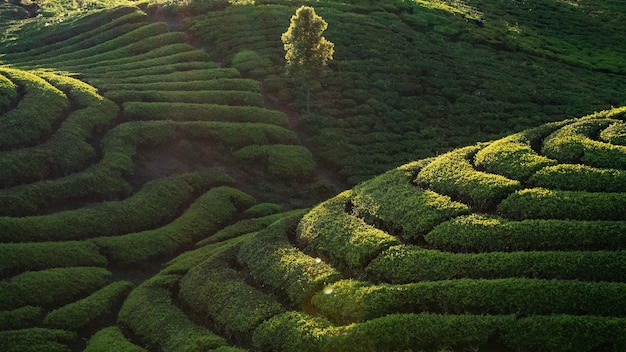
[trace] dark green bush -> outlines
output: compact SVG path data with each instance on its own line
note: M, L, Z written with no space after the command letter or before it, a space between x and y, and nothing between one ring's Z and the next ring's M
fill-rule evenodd
M144 90L140 91L121 90L117 90L105 94L106 97L119 103L132 101L141 102L161 102L184 103L207 104L213 104L239 106L250 106L263 107L263 96L256 92L242 91L215 90L189 91L182 90L180 91L148 91Z
M99 253L98 248L93 243L74 241L69 242L48 242L26 243L0 243L0 279L26 271L40 270L57 267L95 266L102 267L107 266L107 260Z
M87 345L84 351L87 352L107 352L112 350L122 352L146 352L146 350L132 343L126 339L121 330L118 327L112 326L100 330L97 332L88 340Z
M626 222L620 221L584 221L562 220L533 220L511 221L499 217L475 214L467 216L461 216L440 224L424 237L430 247L444 251L458 252L531 251L570 250L621 250L626 249Z
M393 314L358 324L348 326L347 332L333 338L323 347L322 351L339 351L346 352L369 351L403 351L418 350L422 351L477 350L487 347L497 338L499 331L512 324L514 320L513 316L467 315L441 315L426 313L420 314Z
M199 80L225 79L234 78L239 78L240 76L239 72L233 68L206 68L202 69L197 69L173 72L165 74L135 75L115 78L115 83L122 84L139 84L150 83L175 82ZM96 77L89 81L94 85L99 86L103 84L111 83L111 78L104 77L99 79Z
M17 90L17 85L10 80L2 74L0 74L0 113L4 113L8 107L18 95Z
M297 239L304 252L313 256L318 256L327 261L340 270L345 270L359 274L378 254L390 247L399 243L397 239L385 232L367 224L361 219L346 213L346 208L352 195L352 191L345 191L337 196L320 204L307 213L300 222L297 229Z
M25 306L23 307L8 311L0 311L0 330L16 330L39 325L44 316L43 308L31 306Z
M312 154L306 147L298 145L291 145L275 144L273 145L250 145L243 148L234 153L235 158L242 164L242 167L250 172L260 170L268 172L271 176L290 181L302 179L311 177L316 167Z
M67 304L78 298L91 293L104 286L111 277L111 273L106 269L94 267L74 267L70 268L57 268L23 273L4 281L0 281L0 310L12 309L28 305L52 308Z
M274 291L281 296L285 296L296 307L301 308L307 305L309 297L327 283L338 280L341 276L335 269L321 260L306 255L296 248L292 246L288 239L294 232L298 222L302 217L305 211L297 211L277 221L253 236L250 240L243 242L238 257L239 262L246 266L255 281Z
M476 152L482 149L485 145L479 145L458 149L440 156L436 158L419 172L416 179L417 183L434 191L448 196L470 205L478 210L488 210L495 206L504 198L521 187L519 181L509 179L501 175L491 174L475 170L470 160Z
M576 191L561 191L542 188L534 188L517 191L501 202L497 209L502 216L515 220L532 219L597 220L626 220L626 192L620 193L603 193Z
M561 164L543 168L533 175L528 181L530 186L559 190L598 192L626 192L626 171L614 169L600 169L578 164Z
M386 282L396 284L466 278L477 278L492 279L514 277L545 279L568 279L590 281L601 281L622 282L626 281L626 275L621 268L625 265L626 255L625 251L569 252L562 251L528 252L497 252L474 254L456 254L423 249L418 247L401 245L389 248L374 260L365 270L368 278L375 282Z
M244 275L231 267L229 262L234 261L235 254L229 255L218 255L191 269L180 281L180 298L202 319L212 321L223 334L234 337L238 341L247 341L256 327L264 321L276 315L284 312L284 308L273 298L246 283Z
M411 172L407 170L396 169L354 187L350 200L353 214L391 234L401 237L406 240L416 241L438 224L452 217L469 213L470 209L466 205L452 201L449 197L440 195L431 191L421 189L411 183Z
M164 103L152 103L131 102L123 104L124 118L128 120L163 120L186 121L212 121L235 122L252 122L273 124L285 127L288 125L286 115L282 112L255 107L231 106L204 104Z
M67 96L62 92L43 79L25 71L7 68L1 68L0 74L7 76L10 80L25 90L25 94L15 108L2 115L0 122L0 147L6 148L19 146L30 145L40 142L51 132L53 123L62 118L64 111L69 105Z
M245 213L250 216L255 217L259 217L270 216L279 213L283 211L283 206L279 204L273 203L261 203L253 206L246 210Z
M98 323L108 316L112 315L135 285L127 281L118 281L107 286L93 293L87 297L71 303L50 312L45 318L43 322L46 327L55 328L74 331L78 331L93 324Z
M180 279L180 275L163 275L159 274L147 280L131 292L125 301L118 315L118 323L127 328L137 337L145 341L147 350L157 350L166 352L185 351L204 351L219 347L226 344L224 339L208 330L192 322L181 309L174 305L172 292Z
M196 80L190 81L157 82L147 83L123 83L111 82L98 85L107 91L128 90L139 91L143 90L154 91L176 91L185 90L189 91L210 90L226 90L260 92L260 83L256 80L240 78L225 78L203 79L197 78Z
M118 77L126 77L125 73L131 72L135 73L140 72L147 74L156 70L160 72L164 69L168 70L172 67L185 67L189 65L193 66L209 68L216 68L217 65L209 61L208 53L198 50L188 44L181 43L174 41L173 43L165 44L147 52L129 57L110 55L103 59L96 59L100 66L94 68L93 63L82 63L70 66L75 69L82 71L85 75L92 76L97 76L101 78L107 78L111 81Z
M22 352L26 351L33 352L67 352L71 351L69 346L78 338L75 333L63 330L58 330L39 328L31 328L18 330L0 331L0 346L2 346L4 352Z
M609 351L623 351L626 347L626 319L620 318L588 316L554 315L550 316L534 316L521 319L510 325L510 328L504 331L500 339L506 347L512 350L523 352L549 351L576 352Z
M312 304L322 316L337 324L348 324L372 319L395 313L414 313L427 312L443 314L484 314L497 315L514 314L519 316L560 314L611 316L626 316L626 309L623 303L626 298L626 283L588 282L569 280L543 280L519 278L490 280L461 279L442 281L413 283L401 285L372 285L365 282L353 281L340 281L329 285L326 289L315 294L312 300Z
M171 257L185 247L199 240L208 234L212 233L225 224L231 221L237 212L250 206L255 201L252 197L236 189L228 187L218 187L210 190L199 198L179 217L169 224L157 229L117 236L96 238L92 240L109 260L111 265L124 267L134 265L141 265L158 258Z

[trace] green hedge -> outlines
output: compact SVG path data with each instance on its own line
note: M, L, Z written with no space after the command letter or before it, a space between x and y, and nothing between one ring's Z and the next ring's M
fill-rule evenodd
M626 171L614 169L600 169L578 164L561 164L559 165L551 166L541 169L528 180L529 186L560 190L578 191L599 192L626 192Z
M616 145L590 139L601 133L602 130L614 123L620 121L607 119L593 119L589 120L582 120L565 127L558 130L546 139L541 153L551 158L559 160L560 163L581 163L592 167L622 169L626 169L626 146Z
M295 212L279 220L256 234L249 240L242 244L238 257L239 262L245 266L257 283L263 285L278 295L286 298L294 307L301 309L307 306L310 296L326 284L338 280L341 276L334 268L320 260L306 255L292 245L288 239L294 232L298 222L302 217L305 211L295 211Z
M301 210L293 210L288 212L268 215L250 219L245 219L221 229L214 234L201 241L200 241L195 245L199 247L231 239L240 236L257 232L264 229L273 223L284 217L287 217L296 214L301 214ZM245 211L246 215L250 215L249 210L255 207L256 205ZM268 203L260 203L262 205Z
M122 84L138 84L151 83L174 82L180 82L198 80L227 79L240 77L240 73L235 68L206 68L204 69L196 69L185 71L180 71L163 74L139 75L135 75L115 78L115 83ZM105 78L90 77L89 82L95 86L99 86L103 84L111 83L111 79L104 77Z
M212 104L242 106L250 106L263 107L263 96L258 92L240 91L214 90L190 91L183 90L179 91L140 91L118 90L106 93L105 96L110 99L119 103L126 102L164 102L181 103Z
M420 314L393 314L359 324L349 326L346 333L330 339L320 351L339 351L346 352L369 351L451 351L481 350L493 344L500 331L513 323L514 318L510 316L468 315L441 315L426 313Z
M63 114L69 105L67 96L62 92L43 79L29 72L15 69L0 68L0 74L5 75L13 82L25 90L25 94L15 108L2 115L0 122L0 148L7 148L28 145L40 142L52 131L53 123L63 118Z
M118 17L112 18L96 27L84 28L87 30L67 38L59 38L55 41L43 45L39 45L20 52L6 54L7 61L18 63L23 63L35 59L47 58L67 53L69 49L86 49L120 36L141 26L145 25L146 14L136 10L127 9L127 13L118 13ZM81 26L82 19L73 25L76 27ZM24 42L26 38L20 38L20 42ZM40 34L49 33L48 30ZM49 29L54 30L55 26ZM27 39L36 39L36 37Z
M254 198L236 189L228 187L218 187L210 190L200 197L179 217L169 224L156 229L112 237L100 237L91 240L98 246L103 254L108 258L110 265L123 267L146 264L150 261L158 258L171 257L187 246L222 227L236 216L238 212L254 203Z
M9 311L0 311L0 331L5 330L16 330L40 325L41 321L43 320L44 314L43 309L39 307L29 306L25 306Z
M111 82L98 85L106 91L127 90L139 91L143 90L152 91L177 91L184 90L188 91L211 90L227 90L260 92L260 82L255 80L242 78L224 78L204 79L196 78L195 80L189 81L158 82L144 83L123 83Z
M415 181L422 186L427 187L438 193L444 194L469 205L478 210L486 210L491 209L507 196L521 187L519 181L509 179L504 176L477 171L469 160L485 145L478 145L459 149L439 156L420 170Z
M42 270L47 268L62 267L91 266L105 267L107 264L107 259L100 254L98 248L93 243L74 241L69 242L49 242L27 243L4 243L0 244L0 278L5 278L26 271Z
M252 337L255 350L263 352L278 352L282 351L289 352L295 351L304 352L317 352L324 350L322 348L329 338L329 335L335 334L339 329L335 327L325 319L318 317L313 317L301 312L293 311L280 314L266 321L257 328Z
M501 175L514 180L523 181L545 166L554 165L558 162L538 154L533 150L533 146L539 143L535 140L530 140L529 137L535 135L540 128L546 134L555 129L557 126L547 125L536 129L518 133L491 143L476 153L475 158L475 165L486 172Z
M626 146L626 126L623 121L619 121L612 124L608 126L608 127L601 131L600 136L601 140L611 144Z
M93 133L101 132L117 117L118 107L111 101L104 99L98 94L96 89L84 83L72 78L37 71L37 75L41 76L66 93L75 108L56 131L43 143L32 147L13 150L0 155L0 181L7 187L66 175L86 167L95 157L96 152L88 142Z
M111 326L100 330L93 335L88 341L84 352L107 352L111 351L122 352L146 352L146 350L128 341L119 328L115 326Z
M516 220L533 219L607 220L612 221L626 220L626 192L618 193L603 193L576 191L562 191L539 188L532 188L515 192L501 202L497 209L499 214L504 217Z
M92 60L105 58L112 53L116 53L118 57L130 56L141 53L170 42L168 39L172 33L168 33L169 29L168 23L160 22L148 23L131 31L112 39L84 49L80 49L79 43L72 45L65 46L63 49L64 53L57 53L49 58L33 59L28 60L27 64L32 66L61 65L61 66L74 65L81 62L95 62ZM177 42L183 41L182 33L176 33Z
M243 169L253 173L253 171L261 171L269 173L271 176L290 181L302 179L311 177L316 167L315 162L311 153L305 146L295 145L273 144L275 145L252 145L246 146L234 153L235 158L241 164Z
M496 216L474 214L455 218L439 225L426 235L425 239L429 247L443 251L460 252L530 251L571 250L621 250L626 249L626 222L620 221L584 221L562 220L532 220L512 221Z
M356 274L361 272L378 254L390 247L399 243L397 239L387 233L367 224L361 219L346 213L346 208L352 195L352 191L345 191L337 196L320 204L307 213L300 222L297 229L297 239L304 252L311 255L320 257L339 269L343 271L348 271Z
M13 101L18 95L17 89L17 85L5 76L2 74L0 74L0 113L4 113Z
M513 350L521 352L535 352L539 351L562 352L622 351L626 348L626 319L619 318L588 316L554 315L550 316L537 316L525 318L518 320L508 329L502 333L500 339L507 348Z
M208 350L222 346L226 344L223 338L192 322L181 309L174 305L172 292L180 279L180 275L163 275L159 274L147 280L130 293L123 305L118 316L118 323L124 328L128 328L134 336L146 343L146 349L166 352Z
M312 304L322 316L337 324L346 324L369 320L395 313L414 313L427 312L443 314L477 314L529 316L559 314L613 316L626 317L626 283L589 282L566 280L547 280L519 278L508 278L491 280L460 279L443 281L423 282L400 285L374 285L364 282L350 280L335 282L313 296Z
M0 310L12 309L28 305L50 308L57 307L71 302L104 286L111 277L111 273L106 269L94 267L74 267L70 268L57 268L23 273L4 281L0 281Z
M99 236L113 236L155 228L173 220L179 213L196 194L207 191L212 187L231 184L235 181L228 175L208 172L196 172L147 182L138 192L122 201L102 202L89 207L55 213L48 215L21 217L0 217L0 240L7 242L48 241L58 241L89 238Z
M30 328L26 329L5 331L0 331L0 344L3 348L3 352L22 352L26 351L33 352L71 352L70 346L78 338L75 333L63 330L38 328Z
M213 322L222 335L230 336L239 342L247 341L256 327L264 321L276 315L284 312L284 308L273 298L246 283L245 275L232 268L232 264L236 264L235 253L228 255L218 255L192 268L183 278L180 282L180 297L200 319Z
M440 195L431 191L422 189L412 184L412 173L399 169L394 169L382 175L358 185L353 188L352 195L350 199L352 213L363 219L368 223L376 226L389 233L410 241L418 241L429 231L438 224L450 218L464 214L468 214L471 210L466 205L452 201L449 197Z
M127 120L163 120L186 121L194 120L209 121L238 122L249 122L273 124L284 127L288 127L288 121L286 115L281 112L257 107L239 106L230 106L207 104L167 103L155 103L129 102L123 104L123 117Z
M111 71L112 72L104 71L101 73L93 73L89 75L89 81L95 85L99 85L95 82L102 81L109 82L113 80L120 82L133 82L133 77L137 77L141 80L156 81L149 76L161 77L182 71L190 71L199 70L216 69L216 66L214 62L203 60L205 61L190 61L176 62L158 65L159 66L148 66L143 68L139 68L131 70ZM233 76L230 72L225 72L218 75L220 77L229 77ZM70 66L66 69L71 69L74 67ZM164 60L157 59L154 61L162 61Z
M401 245L389 248L374 260L366 269L367 278L374 282L385 282L397 284L416 282L468 278L477 278L492 279L514 277L522 277L544 279L574 279L588 281L626 282L626 273L622 270L626 262L626 251L568 252L563 251L527 252L497 252L474 254L457 254L424 249L418 247Z

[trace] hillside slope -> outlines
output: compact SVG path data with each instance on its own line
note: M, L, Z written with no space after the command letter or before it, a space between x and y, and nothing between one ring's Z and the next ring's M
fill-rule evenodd
M313 114L300 114L303 96L284 74L280 36L299 3L284 0L160 2L101 0L89 2L46 1L5 1L0 3L0 286L0 348L4 351L365 351L402 350L619 351L626 348L625 297L624 108L612 109L576 120L572 118L626 103L623 32L624 9L612 2L570 1L503 2L497 1L311 1L330 26L325 36L336 44L336 57L315 95ZM369 179L336 196L337 189Z

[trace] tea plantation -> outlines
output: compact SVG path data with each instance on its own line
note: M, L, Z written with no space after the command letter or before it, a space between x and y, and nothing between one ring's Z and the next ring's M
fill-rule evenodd
M211 0L201 1L0 1L0 351L626 351L626 107L626 71L623 44L625 9L614 1L430 1L414 0L364 1ZM325 36L335 43L336 57L314 91L311 113L303 113L304 93L284 73L280 36L299 5L310 4L330 24Z

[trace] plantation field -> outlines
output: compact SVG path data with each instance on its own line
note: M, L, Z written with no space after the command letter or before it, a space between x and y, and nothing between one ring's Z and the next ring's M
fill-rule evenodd
M377 1L195 0L182 2L113 0L79 1L0 1L0 351L621 351L626 349L626 113L626 101L626 53L623 47L625 9L614 1L449 1L405 0ZM281 36L297 6L310 3L329 24L325 37L335 43L335 58L313 92L311 113L305 113L305 93L285 73Z

